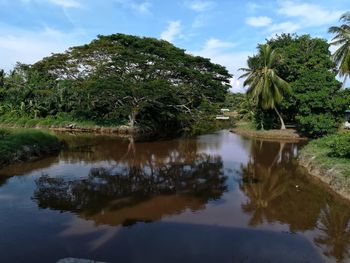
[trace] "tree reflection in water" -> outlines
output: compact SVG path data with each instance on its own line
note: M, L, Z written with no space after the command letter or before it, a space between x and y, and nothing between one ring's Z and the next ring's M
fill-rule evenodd
M319 221L318 229L323 233L315 238L315 243L323 249L324 253L327 257L333 257L339 262L345 262L346 260L350 260L350 211L344 207L338 204L330 205L328 203L321 213Z
M251 216L250 218L249 225L256 226L264 223L264 221L271 223L276 222L280 222L288 225L291 232L302 232L310 230L320 232L314 239L314 243L323 250L324 255L330 258L333 257L339 262L347 262L350 258L350 210L348 205L343 205L341 200L334 196L330 195L322 188L313 184L303 172L294 160L297 154L296 144L290 143L283 143L256 141L251 145L251 157L249 161L246 165L242 165L241 170L242 176L240 184L240 188L247 198L247 201L241 205L243 211Z
M242 210L247 213L252 214L252 216L249 222L250 225L258 225L263 223L264 218L269 221L273 221L275 212L273 205L271 205L272 202L284 194L289 184L288 179L289 174L281 164L286 162L285 158L290 159L294 156L289 153L284 151L285 145L284 143L279 144L279 147L272 147L278 145L269 143L271 147L266 147L263 141L259 141L252 144L251 158L247 165L241 167L242 175L242 180L240 184L240 189L248 197L248 201L242 205Z
M152 154L139 156L133 159L137 153L132 142L126 155L130 154L134 156L121 158L122 163L110 168L93 168L87 177L70 180L63 178L53 178L45 175L36 180L37 187L33 197L38 203L39 207L63 211L69 211L77 213L81 217L94 220L97 224L128 225L140 221L152 221L161 219L165 214L175 214L187 209L197 210L203 208L208 201L220 198L227 188L225 184L226 178L223 173L223 164L220 156L212 156L202 153L196 154L192 151L182 152L171 150L167 157L157 158Z

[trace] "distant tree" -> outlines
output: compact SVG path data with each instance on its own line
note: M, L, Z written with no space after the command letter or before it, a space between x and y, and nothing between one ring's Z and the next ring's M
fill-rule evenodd
M5 73L3 69L0 69L0 88L3 88L4 85Z
M0 100L3 99L3 98L5 94L4 84L5 78L5 73L3 69L0 69Z
M340 26L334 26L329 28L329 32L335 34L335 36L330 44L338 47L338 48L333 55L334 62L336 63L339 69L339 75L344 78L344 85L347 78L350 74L350 11L341 16L340 20L345 23Z
M240 69L246 72L239 78L247 78L244 82L244 86L249 86L247 92L248 96L252 97L263 109L273 109L279 117L281 124L281 129L286 129L285 124L282 116L276 107L282 102L284 95L289 93L290 88L288 83L280 77L278 75L275 68L275 65L278 59L278 55L275 50L272 49L270 45L266 44L267 45L259 45L259 52L258 56L261 60L257 66L255 65L245 69Z

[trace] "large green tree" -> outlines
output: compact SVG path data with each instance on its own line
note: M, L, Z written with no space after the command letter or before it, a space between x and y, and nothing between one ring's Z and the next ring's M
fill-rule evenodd
M11 104L33 109L32 117L55 116L62 113L71 115L76 118L114 125L123 123L144 128L160 131L167 130L180 130L191 124L203 101L211 103L223 102L230 85L228 80L232 77L224 67L213 63L208 59L187 54L184 50L176 47L169 42L145 37L140 37L121 34L115 34L107 36L99 36L89 44L70 48L66 52L49 56L32 65L18 64L7 79L7 101Z
M336 64L332 61L328 41L318 38L313 38L308 35L304 35L300 36L288 34L283 34L267 40L268 44L281 55L282 59L278 60L274 67L277 74L283 79L290 83L291 89L291 93L286 96L279 106L282 115L291 123L295 123L299 132L306 136L313 137L319 137L334 132L340 124L343 117L343 111L350 103L347 91L341 89L341 84L336 78ZM270 112L257 107L255 116L257 124L261 122L267 126L274 127L278 121ZM259 54L248 58L248 64L251 68L260 67L262 60Z
M338 48L333 55L334 60L337 65L339 69L339 75L344 77L344 84L346 79L350 74L350 11L341 16L340 20L345 23L340 26L334 26L329 28L329 32L335 34L331 44L337 46Z
M285 124L282 116L278 110L277 107L282 101L285 94L289 93L290 88L288 83L284 80L277 74L275 66L278 59L278 55L275 50L272 49L270 45L267 44L258 46L259 52L258 56L260 60L257 65L250 64L250 67L245 69L240 69L246 72L239 78L246 78L244 82L244 86L248 86L247 94L255 100L264 109L273 109L276 113L280 120L281 124L281 129L286 129Z

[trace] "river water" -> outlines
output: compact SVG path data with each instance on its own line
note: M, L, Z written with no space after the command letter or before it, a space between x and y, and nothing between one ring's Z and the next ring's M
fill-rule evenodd
M180 139L152 142L136 142L131 139L102 136L80 135L60 135L70 146L58 155L35 162L13 165L0 171L0 262L56 262L64 258L79 258L110 262L202 262L350 262L350 207L348 203L331 193L321 184L310 177L297 164L295 159L302 145L297 143L273 142L248 139L225 131L190 139Z

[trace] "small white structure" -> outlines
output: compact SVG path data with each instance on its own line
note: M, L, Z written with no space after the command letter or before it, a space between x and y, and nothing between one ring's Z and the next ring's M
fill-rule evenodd
M346 129L350 129L350 122L348 121L347 120L344 124L344 128Z
M230 112L230 110L226 108L222 108L220 111L223 113L226 112Z
M225 116L216 116L216 120L229 120L230 118L231 117Z
M346 110L345 113L345 119L344 128L346 129L350 129L350 110Z

